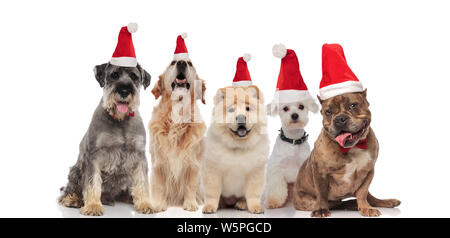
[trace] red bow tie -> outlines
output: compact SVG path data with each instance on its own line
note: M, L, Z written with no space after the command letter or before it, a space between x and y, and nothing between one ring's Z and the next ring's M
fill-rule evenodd
M134 117L135 115L134 111L130 112L129 112L128 116L130 117ZM114 118L116 117L112 116L113 119L116 119Z
M354 147L346 148L339 146L341 153L344 154L348 152L350 150L355 147L359 147L358 148L366 150L367 148L367 139L362 139L364 140L360 140Z

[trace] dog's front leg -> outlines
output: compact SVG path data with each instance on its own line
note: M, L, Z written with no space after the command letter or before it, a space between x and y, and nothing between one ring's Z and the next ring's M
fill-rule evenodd
M132 177L133 178L132 193L134 207L137 212L147 214L153 213L153 209L150 203L149 187L147 171L148 171L146 162L141 162L134 171Z
M358 209L363 216L380 216L381 214L378 210L372 207L367 200L368 193L368 189L373 178L374 174L374 170L371 170L367 175L363 183L356 192L356 197L357 201Z
M266 199L266 207L269 209L273 209L282 207L286 201L288 196L288 186L286 181L283 175L284 175L280 169L276 168L269 167L267 172Z
M186 186L184 192L184 196L183 209L189 211L194 211L198 210L198 205L196 201L196 198L199 185L199 167L196 165L192 165L187 169L186 180Z
M248 211L252 213L263 213L264 209L262 205L261 204L261 197L263 193L264 187L265 174L265 170L264 166L255 169L247 175L246 188L245 196L247 204Z
M221 172L213 168L209 168L208 166L205 166L202 173L202 183L204 191L205 197L205 204L203 208L203 213L216 213L218 208L220 197L222 190L222 176Z
M328 200L329 188L329 179L327 174L325 174L321 173L316 163L314 163L313 166L313 180L315 189L317 193L316 196L316 202L315 207L311 214L311 217L327 217L331 215L331 214L329 210Z
M151 178L151 191L152 205L155 213L156 212L162 212L166 210L167 208L167 201L166 180L166 176L162 168L158 166L154 166L152 169Z
M101 202L102 182L101 174L100 170L97 165L93 164L87 169L87 172L84 183L83 191L83 195L84 205L80 211L83 215L98 216L103 215L104 211L104 207L103 207Z

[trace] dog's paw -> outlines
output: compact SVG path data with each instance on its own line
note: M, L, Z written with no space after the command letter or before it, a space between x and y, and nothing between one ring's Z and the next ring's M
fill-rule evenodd
M217 206L212 205L210 204L206 204L203 208L202 212L206 214L210 214L218 212L217 211Z
M59 204L66 207L79 208L81 208L83 204L83 201L75 194L69 194L59 199Z
M311 217L329 217L331 214L329 210L330 209L317 209L319 210L315 210L311 213Z
M260 214L264 213L264 209L263 206L262 206L259 204L255 204L251 205L248 205L248 211L251 213Z
M152 206L153 204L153 208L154 212L163 212L167 210L167 204L165 203L153 203Z
M268 198L266 201L266 206L268 209L272 209L281 208L283 206L284 202L279 200L279 199L272 198Z
M104 207L100 204L95 203L93 204L89 204L82 207L80 211L81 213L81 214L89 216L100 216L104 214Z
M235 208L239 210L245 210L249 209L247 207L247 203L245 199L241 199L237 201L235 205Z
M185 200L183 204L183 209L189 211L196 211L198 210L198 206L195 200L193 201L191 201Z
M149 214L154 213L154 210L149 202L141 202L134 204L134 207L136 211L137 212L143 214Z
M377 217L381 215L381 212L378 210L374 208L370 207L366 208L361 208L357 209L359 210L361 215L364 216L373 217Z

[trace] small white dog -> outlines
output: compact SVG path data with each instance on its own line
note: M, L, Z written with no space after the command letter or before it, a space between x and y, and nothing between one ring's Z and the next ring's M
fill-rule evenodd
M277 138L267 166L266 205L267 209L272 209L282 207L288 200L289 194L291 194L293 184L296 180L297 174L301 166L310 154L310 146L307 141L308 137L304 129L308 122L308 115L309 111L317 113L319 108L312 98L306 100L292 103L274 103L267 105L267 112L273 116L279 115L282 123L280 134Z

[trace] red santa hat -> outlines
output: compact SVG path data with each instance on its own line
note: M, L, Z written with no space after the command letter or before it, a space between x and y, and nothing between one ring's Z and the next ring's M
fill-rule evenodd
M176 46L176 48L174 52L174 59L188 59L189 57L188 51L186 47L184 39L188 38L187 37L187 33L183 33L177 37Z
M274 45L272 50L275 57L281 58L281 65L275 94L274 101L281 103L286 103L297 102L307 100L313 100L304 81L300 72L298 59L294 50L288 49L282 44Z
M139 26L135 23L129 23L128 26L122 27L119 33L117 45L115 50L110 61L111 64L114 65L126 67L137 67L137 61L133 44L132 37L132 33L136 32Z
M347 93L358 92L363 92L363 86L362 84L355 75L350 68L347 63L342 46L338 44L324 44L322 48L322 70L323 74L319 89L320 99L323 100L339 95Z
M237 62L236 68L236 72L233 81L232 86L241 87L247 87L251 85L252 85L251 77L249 72L248 69L247 64L251 59L251 55L249 54L244 54L243 57L240 57Z

